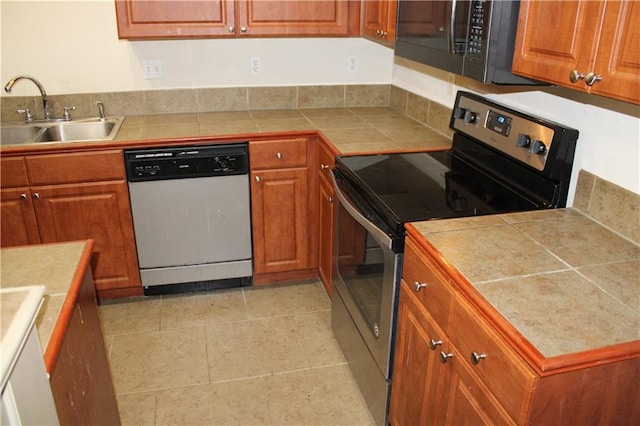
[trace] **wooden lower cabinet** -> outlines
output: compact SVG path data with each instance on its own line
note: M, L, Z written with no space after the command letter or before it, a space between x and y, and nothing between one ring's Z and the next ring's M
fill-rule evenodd
M331 174L335 164L335 152L323 141L318 142L318 156L317 167L319 183L318 252L318 274L324 286L327 293L330 298L332 293L333 265L334 244L335 240L334 235L334 228L337 208L335 198L335 194L332 182Z
M252 227L254 270L254 284L264 284L284 281L299 278L309 278L317 275L317 242L314 230L317 225L316 192L311 189L317 186L317 181L309 166L315 151L309 145L313 142L305 138L289 139L250 142L252 218Z
M14 188L2 189L0 192L0 230L1 246L6 247L41 243L33 203L32 194L29 188L25 188Z
M431 257L412 234L406 240L404 277L401 283L396 343L389 417L390 424L395 426L416 425L498 425L521 424L544 425L603 424L638 424L640 420L640 398L637 391L637 384L640 377L640 359L627 357L622 346L618 352L612 347L602 348L602 362L583 365L574 354L569 354L563 366L551 371L536 370L517 352L515 344L509 343L487 319L488 314L475 307L465 292L459 290L458 283L437 265L436 254ZM453 296L451 311L442 316L442 307L434 310L435 300L427 291L435 285L446 285ZM426 275L431 277L422 289L405 278L418 281Z
M99 317L94 286L90 273L86 273L77 301L63 339L57 359L51 373L50 381L60 425L120 425L120 420Z
M142 294L128 193L121 150L108 150L91 152L35 155L2 159L3 174L0 217L2 247L93 239L95 244L92 266L96 287L101 298L118 297ZM9 170L14 172L12 179L6 179Z

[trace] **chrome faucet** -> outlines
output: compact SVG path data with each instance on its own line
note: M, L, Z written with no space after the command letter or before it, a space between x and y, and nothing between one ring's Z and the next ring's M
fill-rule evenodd
M46 92L42 84L37 80L33 77L26 75L19 75L14 77L5 85L4 90L8 93L10 93L13 86L17 81L23 79L27 79L33 82L38 88L41 94L43 104L44 112L44 120L51 120L51 114L49 108L48 100Z
M93 104L98 107L100 121L104 121L106 120L105 115L104 106L102 102L98 100L99 101L94 101L94 103Z

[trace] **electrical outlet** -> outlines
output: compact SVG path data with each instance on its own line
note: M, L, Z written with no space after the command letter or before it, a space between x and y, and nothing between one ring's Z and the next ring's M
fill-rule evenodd
M143 59L142 63L143 65L143 79L162 79L163 75L162 60L158 59Z
M257 56L253 56L255 57L250 57L250 73L253 74L260 74L262 69L261 57Z
M347 71L350 72L357 72L358 68L358 57L356 56L349 56L348 58Z

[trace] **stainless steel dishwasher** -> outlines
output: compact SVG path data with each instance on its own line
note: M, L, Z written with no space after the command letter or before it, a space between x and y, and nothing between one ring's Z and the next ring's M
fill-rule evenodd
M145 294L158 294L252 285L252 257L249 178L248 171L248 144L244 142L215 145L156 148L124 151L140 272Z

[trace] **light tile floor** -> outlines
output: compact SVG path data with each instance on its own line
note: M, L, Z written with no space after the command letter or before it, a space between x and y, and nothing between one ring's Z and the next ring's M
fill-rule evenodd
M331 331L330 322L330 302L320 282L308 282L153 297L99 306L123 426L125 425L374 425L371 416Z

